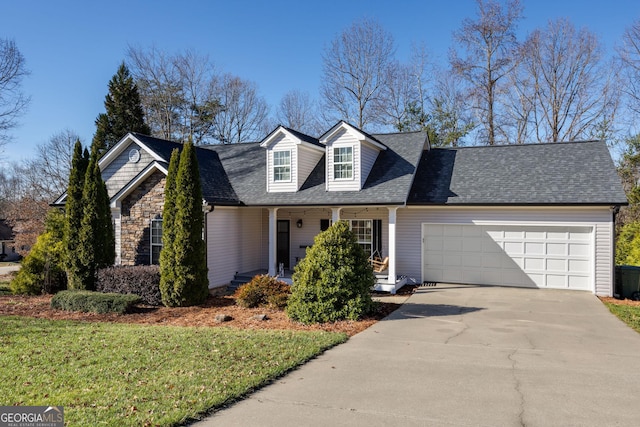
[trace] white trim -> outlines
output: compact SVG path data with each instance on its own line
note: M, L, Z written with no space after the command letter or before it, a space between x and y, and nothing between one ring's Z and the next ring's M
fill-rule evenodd
M111 198L110 202L111 208L116 208L120 207L120 204L123 199L138 187L138 185L154 173L152 172L159 171L165 174L165 177L168 173L168 170L162 165L155 161L150 164L134 178L128 183L124 186Z
M276 264L277 256L277 214L278 208L268 208L269 216L269 257L268 274L271 276L276 276L277 268Z
M359 130L353 126L341 120L328 131L319 138L320 142L326 145L329 140L337 133L342 130L344 130L349 133L353 135L358 141L362 142L366 142L370 144L380 150L383 151L387 150L386 146L372 139Z
M292 162L292 149L280 149L278 150L272 150L272 171L271 169L273 182L274 184L281 183L291 183L293 179L292 177L293 173ZM282 168L288 166L289 170L289 179L287 180L283 179L279 180L276 179L276 167ZM275 162L276 153L288 153L288 157L289 161L288 165L276 165Z
M315 150L325 152L324 148L310 143L299 138L292 133L287 129L284 126L280 125L273 131L260 143L260 147L268 148L274 139L276 139L279 134L283 134L293 140L295 144L299 145L303 145L307 147L311 148Z
M389 258L388 273L388 279L389 283L393 283L395 286L397 273L396 272L396 259L397 255L396 246L396 233L397 211L398 207L387 207L388 211L388 254ZM394 291L391 293L395 293L395 289Z
M98 162L101 170L103 170L120 155L123 151L127 149L131 142L135 142L139 146L149 153L152 158L157 161L168 163L170 159L165 159L160 156L153 150L148 147L132 134L128 133L105 154Z

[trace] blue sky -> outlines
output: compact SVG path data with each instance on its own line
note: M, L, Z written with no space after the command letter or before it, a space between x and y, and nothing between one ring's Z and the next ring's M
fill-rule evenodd
M173 53L191 49L202 55L208 55L219 70L232 73L257 83L273 112L281 97L291 89L305 90L317 98L322 66L321 55L324 47L343 29L356 20L366 17L375 18L393 35L398 46L398 59L408 59L411 44L424 42L435 61L446 62L452 32L458 28L465 17L475 17L475 0L432 1L428 0L362 1L358 0L286 1L282 0L260 1L231 0L225 1L85 1L22 1L4 2L0 7L0 37L14 39L24 56L31 74L24 82L24 91L33 98L28 111L20 120L20 126L13 130L14 142L6 146L0 156L0 163L33 157L35 145L45 143L54 134L66 129L75 130L88 144L95 130L94 119L103 111L108 82L125 56L128 46L147 48L153 45L162 50ZM610 53L626 28L640 16L640 0L595 0L523 0L525 18L518 27L522 36L553 18L568 17L577 27L586 26L599 36Z

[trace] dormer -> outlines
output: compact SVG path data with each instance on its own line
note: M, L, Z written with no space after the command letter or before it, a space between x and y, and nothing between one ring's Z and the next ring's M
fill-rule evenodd
M368 134L345 122L341 121L320 137L320 142L326 146L326 191L358 191L362 189L375 162L379 153L387 149L387 147Z
M279 126L260 143L261 147L266 148L266 174L267 192L294 192L298 191L325 152L324 147L317 139L283 126Z

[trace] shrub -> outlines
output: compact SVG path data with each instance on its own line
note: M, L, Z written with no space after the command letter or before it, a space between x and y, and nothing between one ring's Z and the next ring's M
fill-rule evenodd
M627 224L626 224L621 228L620 233L616 241L616 253L615 260L617 265L631 265L640 266L640 222L632 222Z
M285 308L290 294L290 286L286 283L278 280L273 277L266 275L257 275L248 283L241 286L235 293L236 303L242 307L251 308L263 306L267 306L281 310Z
M45 232L40 235L28 255L23 259L21 268L9 285L13 294L40 294L44 292L53 293L66 288L66 276L63 265L64 254L63 237L63 215L58 209L53 209L48 212L45 222Z
M306 256L295 268L291 292L286 311L290 318L305 323L318 323L331 322L345 319L356 320L371 312L374 306L369 292L375 284L375 278L367 256L361 247L345 221L339 221L315 237L313 246L307 250Z
M105 293L134 294L140 297L144 304L157 306L162 305L161 295L159 286L160 280L160 274L159 267L155 265L147 266L128 266L110 267L99 270L97 280L97 291Z
M136 295L129 294L125 295L114 293L103 293L80 290L68 290L60 292L53 297L51 301L51 308L72 311L103 313L114 313L123 314L129 310L134 305L140 302L140 298Z

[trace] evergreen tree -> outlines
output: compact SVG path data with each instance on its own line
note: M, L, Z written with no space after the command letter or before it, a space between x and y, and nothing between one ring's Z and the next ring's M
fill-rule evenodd
M188 306L204 303L208 294L208 286L205 245L202 236L204 217L202 209L202 194L198 163L194 146L192 142L187 142L183 147L175 180L175 192L171 197L175 199L174 213L166 212L169 216L169 222L173 222L167 239L163 234L163 244L167 245L167 252L164 258L165 263L173 263L162 267L163 257L161 257L161 269L173 268L172 283L166 283L161 289L163 303L168 306Z
M126 66L123 61L109 83L109 92L106 96L104 102L106 113L99 114L95 122L97 128L92 144L97 146L100 154L112 147L128 132L136 132L149 135L152 132L144 120L144 114L138 89Z
M370 291L375 284L375 277L367 256L360 246L346 221L339 221L315 237L313 246L307 250L306 255L295 268L292 287L286 310L289 317L305 324L331 322L345 319L356 320L371 312L373 307Z
M63 263L64 255L64 215L55 207L48 212L45 222L45 231L39 236L27 256L23 259L21 268L10 284L11 289L13 294L30 294L53 293L66 288L66 280Z
M77 255L79 259L80 268L77 275L79 280L78 289L94 290L97 270L113 264L115 259L115 242L108 198L106 187L102 179L98 161L98 148L94 145L86 172L82 200L83 215L81 222Z
M83 285L79 275L82 268L80 259L77 255L83 211L82 197L83 193L85 177L88 165L89 157L88 151L85 149L83 154L82 145L78 139L75 144L70 173L68 182L67 195L65 203L65 214L64 235L65 269L67 273L68 285L69 289L82 289Z
M160 255L160 288L163 295L170 295L173 284L175 280L175 256L173 246L175 238L174 229L176 205L176 181L180 159L180 154L178 149L174 149L171 156L168 172L165 183L164 200L162 223L162 236L163 246ZM168 301L164 303L168 306Z

